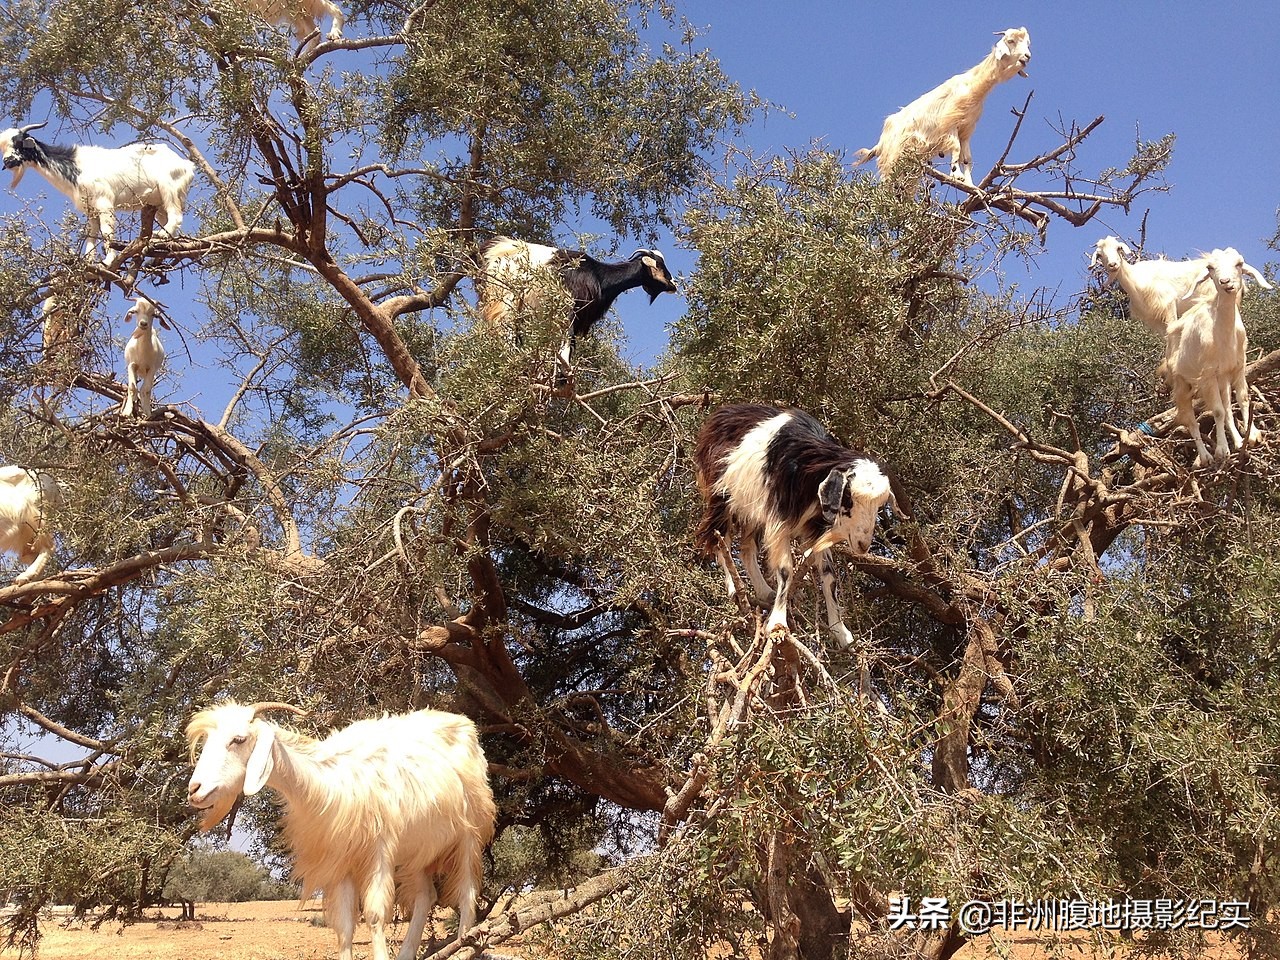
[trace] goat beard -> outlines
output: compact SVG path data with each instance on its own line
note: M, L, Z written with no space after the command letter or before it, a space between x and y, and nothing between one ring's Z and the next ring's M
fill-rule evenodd
M11 183L11 190L16 190L25 172L25 164L20 162L20 163L13 167L13 177Z
M231 831L235 817L243 798L241 794L237 794L234 800L228 805L218 804L208 808L200 809L201 819L199 823L199 830L206 833L212 830L223 820L227 818L228 838Z

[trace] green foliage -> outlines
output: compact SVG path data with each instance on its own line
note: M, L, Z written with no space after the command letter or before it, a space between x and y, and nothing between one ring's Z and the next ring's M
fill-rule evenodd
M241 902L255 900L272 900L296 898L298 894L297 886L278 881L263 867L242 853L230 850L197 849L191 851L174 863L169 872L163 888L163 895L166 899L199 902Z

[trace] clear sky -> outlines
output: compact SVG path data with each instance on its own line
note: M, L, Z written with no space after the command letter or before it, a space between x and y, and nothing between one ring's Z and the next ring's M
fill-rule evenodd
M1049 124L1107 118L1079 148L1079 165L1088 173L1128 160L1137 134L1152 141L1171 131L1177 134L1166 194L1143 194L1129 215L1111 208L1080 229L1057 219L1049 226L1046 250L1018 284L1026 296L1041 287L1063 305L1088 284L1087 253L1101 236L1135 237L1148 208L1147 251L1180 258L1217 247L1236 246L1257 268L1274 255L1264 244L1276 233L1280 184L1280 3L1078 0L1069 3L957 2L839 2L835 0L683 0L678 9L705 32L700 42L716 54L728 76L791 113L773 112L743 138L758 153L806 146L811 140L848 155L877 141L884 118L931 88L979 62L994 45L994 32L1021 25L1030 31L1033 56L1026 79L1017 77L992 91L973 141L976 178L988 171L1014 127L1010 109L1021 106L1029 90L1035 93L1012 160L1026 159L1059 143ZM616 305L628 337L625 355L644 363L666 343L664 326L684 312L681 298L664 296L651 307L629 294ZM675 272L692 270L692 255L664 248Z

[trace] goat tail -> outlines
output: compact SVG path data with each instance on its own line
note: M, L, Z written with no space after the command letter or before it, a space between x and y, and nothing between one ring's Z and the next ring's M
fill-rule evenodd
M853 167L859 167L880 155L880 148L878 144L875 147L859 149L854 155Z
M706 511L693 536L695 549L702 558L713 559L718 555L721 541L731 536L731 525L732 521L727 497L715 494L707 503Z

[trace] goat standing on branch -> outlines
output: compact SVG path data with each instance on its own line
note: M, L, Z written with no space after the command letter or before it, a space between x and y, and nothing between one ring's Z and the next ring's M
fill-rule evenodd
M504 331L509 335L518 328L519 315L541 304L540 279L554 278L568 291L573 301L568 319L568 335L558 355L561 367L567 375L576 338L585 335L607 311L619 294L638 286L649 294L651 303L663 292L675 293L676 287L660 250L638 249L629 260L618 263L604 263L579 250L567 250L496 235L480 249L482 272L479 287L482 319L491 329Z
M460 942L473 923L482 870L482 852L494 834L495 806L487 777L487 766L473 722L459 715L429 710L358 721L320 741L259 718L261 712L278 708L301 714L298 708L278 703L239 704L228 702L196 713L186 728L195 766L189 786L190 804L205 813L199 826L207 832L231 812L241 794L251 795L269 785L284 797L284 835L293 853L306 897L323 888L326 921L338 934L341 960L351 960L355 925L361 908L372 929L372 960L388 960L385 929L397 904L412 917L397 960L413 960L437 899L436 878L441 879L441 899L458 907Z
M1126 258L1133 250L1113 236L1107 236L1096 242L1090 261L1091 269L1100 263L1109 281L1120 286L1128 296L1131 314L1163 339L1174 320L1196 304L1213 298L1213 288L1204 277L1206 262L1204 258L1185 261L1170 261L1165 259L1139 260L1131 264Z
M16 553L21 562L28 565L25 571L13 579L14 584L26 583L40 576L54 552L54 537L48 524L47 511L59 503L60 493L57 481L47 474L16 465L0 466L0 551Z
M742 564L762 604L772 604L767 630L787 630L787 599L793 573L791 540L798 539L804 551L802 562L812 555L817 560L830 629L842 647L848 648L854 643L834 594L835 575L828 550L843 540L859 555L868 552L879 508L893 499L889 481L875 462L836 443L818 421L802 411L745 404L720 407L705 420L696 439L694 461L697 483L707 509L695 534L695 545L704 556L717 558L724 567L729 594L735 593L730 542L736 527ZM757 538L763 538L767 568L777 581L776 591L770 587L759 567Z
M169 237L176 235L182 223L184 203L194 177L194 165L165 145L137 143L118 148L104 148L86 145L54 146L30 137L30 131L46 126L48 121L0 131L0 153L4 168L15 170L10 189L16 189L28 165L33 167L78 207L87 216L88 230L84 251L86 257L94 251L99 235L103 238L108 266L115 261L110 246L115 230L116 210L141 210L148 207L156 209L159 232Z
M342 10L338 5L327 0L241 0L242 6L247 12L258 15L275 24L290 24L299 44L318 31L320 19L326 15L332 18L331 28L327 35L328 40L336 41L341 39L345 20Z
M1001 38L986 58L968 71L952 77L885 119L879 141L874 147L857 151L854 166L859 166L875 157L882 177L890 177L901 160L929 160L950 153L950 175L973 187L970 141L982 112L985 99L994 87L1016 75L1027 76L1025 68L1031 58L1029 32L1024 28L1013 28L997 33Z
M152 409L152 398L156 377L165 360L166 354L155 326L155 304L140 295L125 316L136 315L136 326L127 343L124 353L127 381L127 394L120 413L125 417L134 416L136 406L143 418L151 417Z
M1202 281L1211 280L1217 294L1211 299L1198 301L1170 325L1166 341L1166 358L1160 369L1169 381L1177 409L1177 421L1187 429L1197 449L1197 464L1206 465L1212 459L1199 433L1198 423L1193 408L1193 393L1211 410L1215 423L1215 460L1228 456L1227 433L1238 450L1246 444L1236 426L1232 405L1233 387L1251 442L1257 442L1261 433L1251 421L1251 408L1245 369L1248 340L1239 309L1247 274L1266 290L1272 287L1233 247L1208 253L1198 278L1192 281L1192 290Z

